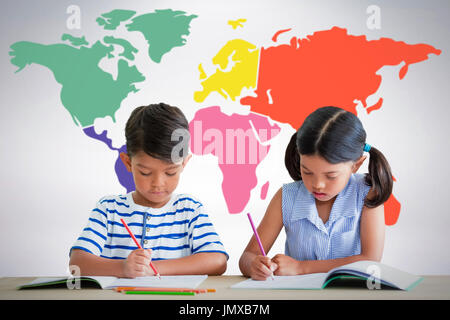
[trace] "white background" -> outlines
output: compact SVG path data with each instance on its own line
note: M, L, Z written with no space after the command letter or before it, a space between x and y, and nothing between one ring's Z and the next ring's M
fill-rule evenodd
M448 1L339 1L94 1L8 1L2 2L0 62L1 67L0 158L0 276L60 275L67 272L69 249L86 223L90 211L101 196L126 192L113 172L117 155L100 142L89 138L74 123L59 99L61 87L47 68L33 64L16 74L16 67L10 63L9 46L23 40L46 44L61 43L62 33L83 36L91 44L107 35L125 38L140 50L136 60L137 68L148 80L135 85L141 91L129 94L116 114L116 123L109 118L95 120L96 129L107 129L116 148L124 143L123 129L131 110L137 106L161 101L180 106L190 121L198 109L219 104L227 115L236 112L245 114L249 109L213 93L201 104L193 100L193 92L201 89L197 67L201 62L207 74L215 71L210 60L228 40L240 38L259 46L270 46L272 34L281 29L292 28L289 36L301 37L336 26L346 28L349 34L366 35L369 40L387 37L410 44L425 43L442 50L441 56L430 55L428 60L410 66L404 80L397 79L400 66L384 67L379 72L383 77L382 87L367 101L373 103L381 96L384 100L382 108L367 115L364 110L357 109L368 134L368 142L382 150L390 162L397 181L394 192L402 207L398 223L387 228L383 262L410 272L420 274L450 274L448 186L449 88L449 24L448 19L449 5ZM250 211L258 225L272 196L282 184L291 182L283 162L285 147L294 129L285 124L277 123L283 129L271 143L271 151L257 169L258 183L245 210L240 214L229 215L221 189L222 175L214 156L194 156L184 172L177 191L192 193L203 201L230 256L226 274L239 274L238 260L252 233L245 213ZM148 59L146 41L138 32L126 32L123 25L113 32L101 29L94 20L99 16L114 9L130 9L140 14L168 8L199 16L191 22L191 29L185 46L175 48L165 55L159 65ZM374 4L381 8L381 30L371 30L366 27L367 7ZM67 30L67 7L73 4L81 8L81 30ZM268 256L284 252L284 230ZM226 21L247 18L244 28L233 30ZM261 186L267 181L271 182L266 200L260 200ZM102 61L100 66L107 72L115 73L114 62Z

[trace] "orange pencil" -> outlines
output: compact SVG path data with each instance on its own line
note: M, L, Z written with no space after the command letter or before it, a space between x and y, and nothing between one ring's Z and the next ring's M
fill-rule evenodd
M170 288L150 287L116 287L118 288L114 288L114 290L119 292L122 291L166 291L189 292L193 292L200 293L199 290L186 288Z
M142 249L142 247L139 243L134 235L131 231L126 223L123 219L120 219L120 220L126 229L128 233L129 233L131 237L134 241L138 248ZM151 261L150 262L150 266L153 270L156 276L160 277L158 278L160 279L161 277L159 273Z
M117 287L113 289L118 292L127 291L155 291L176 292L193 292L198 294L201 293L214 292L217 290L213 289L200 289L180 288L168 288L148 287Z

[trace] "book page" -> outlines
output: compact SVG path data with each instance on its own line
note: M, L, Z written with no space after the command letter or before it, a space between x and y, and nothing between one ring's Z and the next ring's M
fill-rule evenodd
M327 275L326 273L315 273L311 274L292 276L274 276L274 281L270 277L263 281L248 279L240 282L230 287L232 288L239 289L321 289L325 279Z
M147 287L170 288L188 288L193 289L199 286L207 277L207 275L181 275L177 276L161 276L161 279L154 276L149 277L125 278L120 278L104 276L83 276L79 278L82 282L85 279L92 279L99 283L102 289L111 289L117 287ZM20 287L36 287L48 285L57 282L63 283L69 281L71 282L76 281L77 277L71 278L65 277L40 277Z
M30 285L31 286L43 284L54 282L66 281L69 278L65 277L39 277L30 282L26 284L26 286Z
M69 277L39 277L30 282L19 287L19 289L24 288L42 287L49 286L57 284L62 287L64 287L64 283L73 285L78 278L81 281L87 280L91 279L94 280L103 288L111 285L117 278L113 277L105 276L91 276L73 277Z
M423 278L381 263L373 261L360 261L342 266L334 269L329 272L330 275L336 273L345 273L381 280L382 283L404 290L409 290L419 283Z
M170 288L188 288L193 289L199 286L208 276L206 275L178 275L176 276L161 276L161 280L157 277L153 276L149 277L139 277L132 279L123 278L119 278L110 285L104 289L108 289L116 287L147 287Z
M39 277L41 278L37 278L32 281L25 284L21 286L19 286L19 290L21 288L38 286L49 283L54 283L67 281L68 278L66 277Z

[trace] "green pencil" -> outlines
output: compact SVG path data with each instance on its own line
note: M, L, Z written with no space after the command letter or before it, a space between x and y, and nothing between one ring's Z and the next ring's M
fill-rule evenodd
M138 291L131 290L127 291L122 291L122 293L129 294L145 294L164 295L195 295L195 293L194 292L190 292L172 291Z

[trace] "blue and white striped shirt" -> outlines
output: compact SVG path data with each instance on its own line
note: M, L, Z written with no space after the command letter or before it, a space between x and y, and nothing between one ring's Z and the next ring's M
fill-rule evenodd
M282 209L283 223L286 233L285 254L297 260L326 260L361 254L360 231L360 218L365 198L370 188L364 183L364 174L352 174L347 185L337 196L331 210L328 221L324 224L318 214L314 196L307 190L302 181L298 181L282 186Z
M184 194L173 195L167 204L161 208L151 208L135 204L131 192L125 195L102 197L97 203L96 207L92 210L87 224L74 244L71 249L80 249L104 258L119 259L124 259L137 247L120 220L122 217L144 249L152 249L152 260L175 259L202 252L219 252L228 255L215 230L202 203L192 196Z

